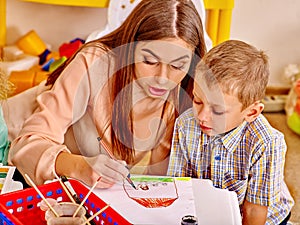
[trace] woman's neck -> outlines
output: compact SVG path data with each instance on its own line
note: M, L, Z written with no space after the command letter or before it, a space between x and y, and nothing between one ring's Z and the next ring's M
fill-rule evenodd
M161 110L162 110L167 100L167 97L161 98L154 98L150 96L148 96L145 92L140 86L136 84L137 85L133 85L133 94L132 105L133 103L132 111L133 115L138 116L144 116L156 114L161 114Z

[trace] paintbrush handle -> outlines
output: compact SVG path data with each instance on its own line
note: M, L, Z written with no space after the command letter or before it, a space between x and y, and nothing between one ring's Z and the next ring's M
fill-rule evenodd
M70 193L70 194L72 197L73 201L77 203L77 204L81 204L82 202L79 198L73 187L70 182L66 176L62 175L63 176L59 176L61 177L61 181L65 187ZM86 212L85 216L88 220L91 216L88 212ZM92 220L90 220L88 224L92 225L96 225L94 221Z
M96 213L83 223L80 225L84 225L89 222L101 213L109 207L109 204L108 204L100 210L96 212Z
M82 201L81 203L76 210L73 215L73 217L77 217L76 216L80 209L82 207L86 200L92 192L93 190L97 185L101 178L100 176L98 179L91 188L85 197Z
M108 147L102 140L100 137L97 137L98 142L99 140L99 145L101 144L107 153L110 157L112 159L117 160L112 153ZM133 182L130 177L130 172L127 177L126 178L126 179L131 186L135 189L136 189L136 188ZM128 165L124 166L129 170L130 169L126 166Z
M31 178L26 174L24 175L26 179L30 182L31 185L36 191L45 202L48 206L52 212L53 212L56 217L60 217L59 215L54 209L44 196L40 191L33 181L32 182Z

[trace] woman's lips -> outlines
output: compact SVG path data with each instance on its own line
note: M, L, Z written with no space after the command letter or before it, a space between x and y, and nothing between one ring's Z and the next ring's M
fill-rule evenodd
M166 89L162 89L153 87L151 87L150 86L149 91L152 95L158 96L162 96L168 91Z

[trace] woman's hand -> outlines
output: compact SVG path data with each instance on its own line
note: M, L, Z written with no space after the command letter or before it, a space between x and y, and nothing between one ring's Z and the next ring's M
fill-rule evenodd
M114 183L123 181L124 178L126 178L129 172L127 168L126 167L126 163L122 161L117 161L103 154L93 157L84 157L84 158L88 164L93 170L97 179L101 177L100 181L98 185L98 186L102 186L104 187L109 186L109 187L113 185Z
M126 164L122 161L118 161L114 160L103 154L97 156L91 157L85 157L80 155L76 155L65 152L63 152L58 155L56 162L56 174L63 175L77 179L90 186L93 186L100 176L101 178L97 186L99 188L107 188L111 187L114 183L123 181L124 178L126 178L129 172L125 166Z

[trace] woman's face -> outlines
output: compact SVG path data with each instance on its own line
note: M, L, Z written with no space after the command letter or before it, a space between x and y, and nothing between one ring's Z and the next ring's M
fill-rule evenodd
M178 38L150 41L142 41L137 43L135 51L135 78L137 83L147 96L154 98L166 98L171 90L177 86L180 83L187 73L189 69L193 55L194 48L193 48L184 41Z

